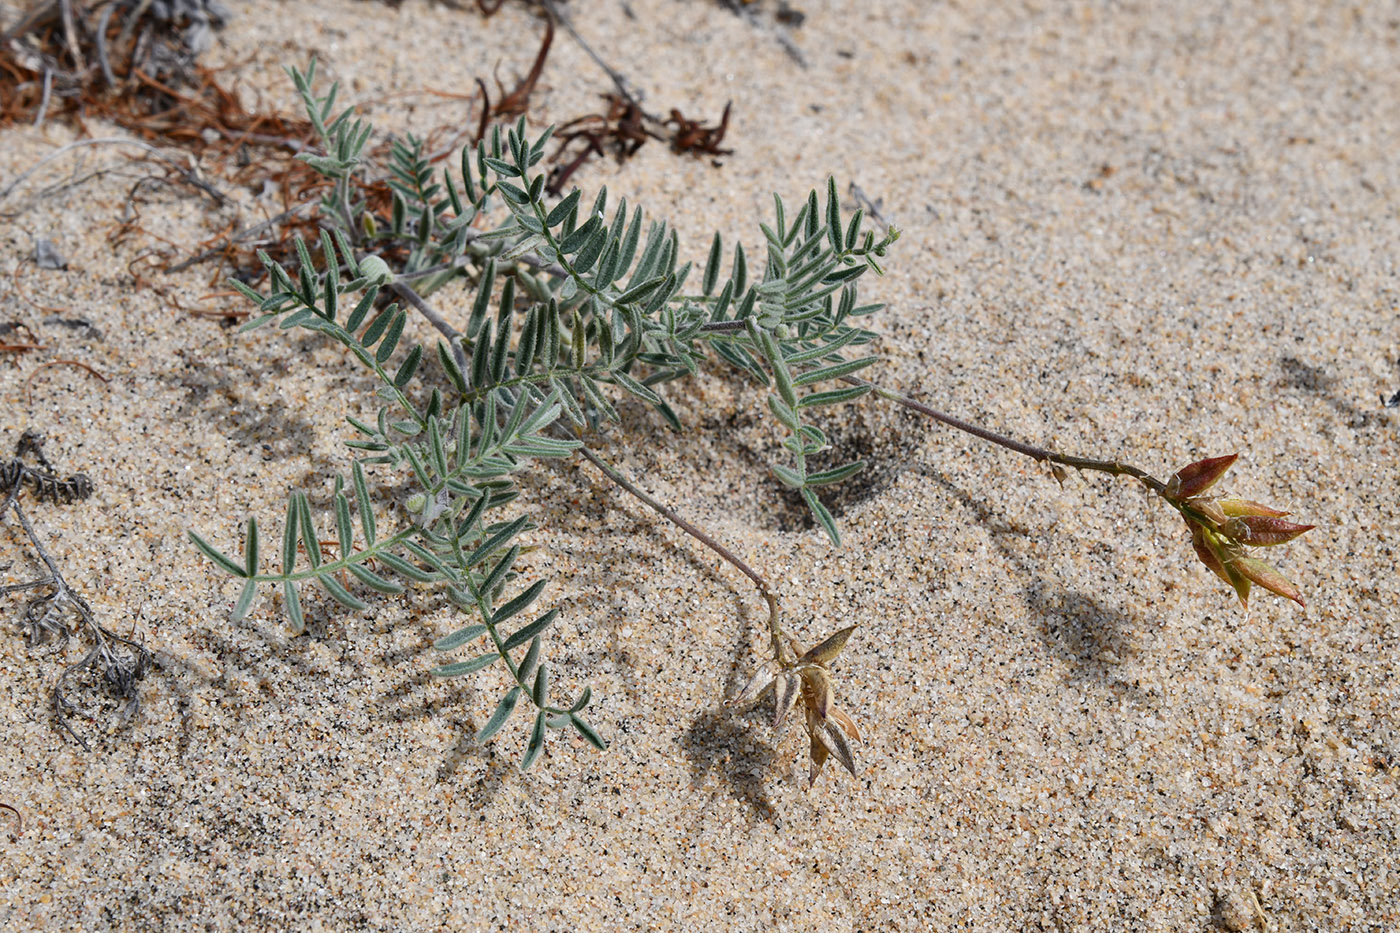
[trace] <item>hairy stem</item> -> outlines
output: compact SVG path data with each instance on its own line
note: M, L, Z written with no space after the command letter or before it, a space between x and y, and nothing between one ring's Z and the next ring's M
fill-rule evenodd
M394 281L388 286L393 293L423 315L426 320L446 338L456 364L464 371L469 371L469 363L463 347L463 337L447 320L409 285L400 281Z
M1089 470L1132 477L1160 496L1165 493L1166 485L1141 469L1117 462L1065 455L1021 442L944 413L900 393L853 376L847 376L842 379L849 384L870 386L873 393L938 421L946 425L1039 461L1059 464L1080 470Z
M699 332L704 334L717 333L741 333L747 328L747 322L742 320L726 320L722 321L709 322L701 325Z
M719 555L724 560L746 575L754 584L767 603L769 611L769 633L775 660L783 664L784 652L778 599L762 576L735 554L708 534L685 519L672 509L649 495L628 480L616 469L598 457L595 453L585 446L578 449L579 453L602 472L607 478Z

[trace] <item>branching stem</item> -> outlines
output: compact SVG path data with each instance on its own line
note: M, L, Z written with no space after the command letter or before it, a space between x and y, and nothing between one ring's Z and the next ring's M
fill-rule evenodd
M48 570L48 577L0 588L0 595L42 587L51 587L51 592L32 601L26 614L31 644L55 634L64 643L77 631L61 618L64 610L76 613L95 645L80 661L66 667L52 693L52 703L59 725L87 751L91 746L71 725L69 713L74 709L64 695L64 685L75 672L91 667L99 667L103 683L127 703L121 718L127 719L140 707L135 685L144 677L152 662L152 657L144 646L107 630L97 621L89 604L65 579L56 563L43 546L19 501L25 472L17 457L13 464L13 483L0 505L0 517L13 511L38 558ZM49 467L40 449L41 440L27 431L19 442L17 454L22 455L26 449L34 453L42 466ZM131 658L123 658L118 651L121 644L130 649ZM36 617L36 608L44 605L50 608ZM78 498L84 497L90 490L90 485Z
M769 611L769 632L775 659L781 664L784 660L783 637L778 599L762 576L734 553L707 533L629 481L622 473L584 446L579 449L580 454L602 472L610 480L700 542L748 577L754 584L767 603ZM392 291L422 314L434 327L447 338L458 364L465 370L468 366L462 346L463 336L407 284L397 281L390 284Z
M456 363L464 371L469 371L469 363L463 347L463 337L447 320L409 285L401 281L392 281L388 287L398 297L413 307L437 330L446 338Z

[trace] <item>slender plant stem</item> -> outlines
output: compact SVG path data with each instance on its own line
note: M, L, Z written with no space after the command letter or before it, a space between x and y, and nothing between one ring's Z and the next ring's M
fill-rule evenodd
M1065 455L1021 442L944 413L900 393L856 377L848 376L842 379L849 384L869 386L874 394L932 418L946 425L1039 461L1059 464L1081 470L1089 470L1132 477L1160 496L1165 493L1166 485L1141 469L1117 462Z
M51 577L41 583L51 584L63 591L67 596L76 596L66 582L51 557L43 547L38 537L26 516L14 492L18 492L18 483L16 488L7 499L5 505L14 512L37 554L48 569Z
M701 325L699 333L738 333L744 331L747 326L747 322L742 320L728 320L724 321L709 322Z
M469 371L469 364L463 346L463 336L447 320L409 285L400 281L392 281L388 287L394 294L409 304L422 314L426 320L446 338L458 367L464 371Z
M762 576L729 549L669 507L652 497L632 483L615 468L601 459L585 445L579 449L579 453L607 476L610 480L700 542L748 577L754 584L767 603L769 610L769 633L775 659L781 664L784 660L784 652L778 599Z

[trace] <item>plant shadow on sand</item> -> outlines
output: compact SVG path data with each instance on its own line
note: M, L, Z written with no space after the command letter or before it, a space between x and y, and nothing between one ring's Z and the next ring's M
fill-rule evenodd
M1150 626L1140 613L1116 607L1095 596L1047 578L1037 558L1017 545L1029 534L959 487L951 477L935 469L922 465L912 468L933 485L941 489L985 529L993 546L1013 567L1018 578L1025 581L1019 595L1036 621L1038 633L1045 646L1069 668L1071 682L1098 692L1106 690L1115 694L1126 690L1144 702L1154 702L1138 688L1124 680L1118 661L1131 658L1139 650L1140 634Z
M761 703L756 709L745 710L719 705L694 715L681 743L683 751L690 762L692 789L700 790L709 776L715 773L724 783L731 799L748 807L753 818L773 822L780 816L766 790L780 753L771 743L760 736L771 728L760 711L766 707ZM737 631L722 695L728 697L738 693L743 684L742 671L751 664L752 652L748 632L742 628Z
M550 521L552 529L584 537L598 534L597 515L608 517L608 535L621 540L650 540L685 563L688 572L708 588L725 593L734 603L733 611L726 614L735 624L735 641L727 674L716 692L719 701L739 691L743 669L752 666L753 652L750 645L754 627L763 624L763 600L736 571L730 579L722 562L679 529L671 528L663 519L588 468L578 470L564 464L548 464L557 476L579 484L591 484L595 508L588 514L573 510ZM766 745L754 746L752 715L744 710L732 710L718 704L694 716L680 743L691 764L693 786L699 788L711 773L722 774L732 798L749 806L756 815L768 819L775 813L763 786L774 760L774 750ZM648 689L618 624L596 596L573 600L572 606L587 613L592 608L609 633L605 657L614 662L630 698L642 703ZM569 584L580 594L596 594L616 585L616 571L599 562L585 562ZM522 479L527 489L530 479Z

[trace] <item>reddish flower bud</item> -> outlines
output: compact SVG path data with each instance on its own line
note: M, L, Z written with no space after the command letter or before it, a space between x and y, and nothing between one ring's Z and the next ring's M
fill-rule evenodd
M1199 495L1220 479L1237 459L1238 453L1225 456L1204 459L1185 466L1172 475L1167 484L1164 496L1169 499L1179 501Z
M1237 564L1245 555L1242 547L1193 522L1188 521L1192 534L1192 544L1198 557L1209 569L1233 588L1242 604L1247 605L1251 586L1249 578L1238 571Z
M1221 531L1241 543L1253 546L1276 546L1290 541L1316 526L1299 524L1275 517L1250 515L1245 517L1233 518L1221 524Z
M1222 562L1216 554L1207 544L1205 538L1205 529L1201 526L1188 520L1187 524L1191 534L1193 548L1199 559L1214 573L1229 583L1229 577L1225 570Z

